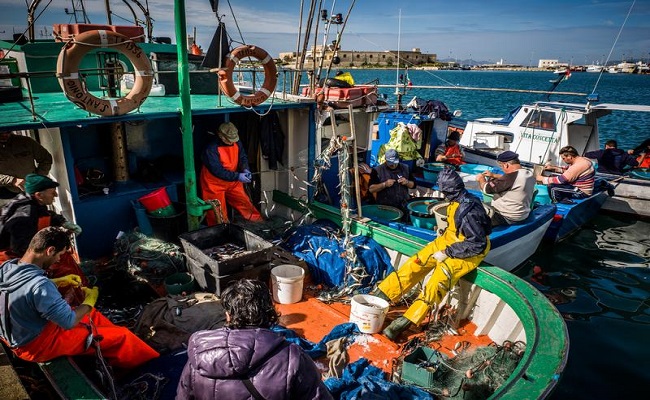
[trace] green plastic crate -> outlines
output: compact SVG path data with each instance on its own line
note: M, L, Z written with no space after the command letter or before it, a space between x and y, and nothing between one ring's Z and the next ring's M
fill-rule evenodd
M430 388L434 386L434 380L440 373L440 360L444 360L443 356L434 349L427 347L418 347L410 354L405 357L403 362L402 369L401 380L421 387Z

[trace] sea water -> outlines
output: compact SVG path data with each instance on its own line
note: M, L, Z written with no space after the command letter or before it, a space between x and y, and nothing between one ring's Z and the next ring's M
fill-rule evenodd
M647 341L650 336L650 221L640 221L631 218L599 215L581 230L560 244L543 247L515 273L530 282L554 302L566 321L570 338L570 348L567 366L552 399L621 399L647 397L650 374L650 346ZM542 99L540 94L479 91L414 89L404 95L403 104L408 103L412 96L443 101L451 111L459 109L463 112L462 118L500 117L521 104ZM447 85L538 90L547 90L556 75L549 72L475 71L409 71L409 77L414 85ZM556 89L567 92L599 93L601 103L614 103L650 105L650 75L575 73ZM616 112L599 120L601 146L608 139L618 140L619 148L631 149L650 136L650 113ZM381 84L393 84L396 79L396 70L350 70L358 84L378 79ZM550 100L583 103L585 96L553 95ZM381 88L391 104L395 103L394 89Z

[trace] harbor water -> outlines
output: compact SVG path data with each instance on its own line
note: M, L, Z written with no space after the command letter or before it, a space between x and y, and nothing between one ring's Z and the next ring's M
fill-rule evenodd
M529 281L554 302L566 321L571 341L567 367L551 399L625 399L646 397L648 392L650 349L647 341L650 336L650 221L642 221L622 216L600 215L564 242L540 248L515 274ZM540 94L479 91L412 89L403 98L404 105L415 95L425 100L433 99L443 101L451 111L461 109L463 119L504 116L507 112L525 102L542 100ZM478 71L408 71L413 85L448 85L539 90L546 90L556 75L550 72ZM557 91L593 93L596 81L601 78L596 89L602 103L650 104L650 75L606 74L576 72L558 87ZM601 145L608 139L617 139L620 148L627 149L634 147L650 136L650 113L615 112L599 121ZM378 78L381 84L395 83L396 71L380 70L352 70L356 83L369 82ZM551 96L551 101L584 102L585 98L580 96ZM384 89L379 91L386 94L389 102L395 103L394 89Z

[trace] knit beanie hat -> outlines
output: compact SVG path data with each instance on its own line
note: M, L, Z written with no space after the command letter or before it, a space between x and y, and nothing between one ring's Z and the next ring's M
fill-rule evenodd
M59 184L48 177L42 175L31 173L33 174L28 174L25 178L25 192L30 195L51 188L55 188L59 186Z

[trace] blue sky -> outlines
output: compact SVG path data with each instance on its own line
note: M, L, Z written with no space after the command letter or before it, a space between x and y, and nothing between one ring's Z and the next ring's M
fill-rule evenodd
M634 1L630 0L434 0L357 0L351 13L342 40L343 49L380 51L398 49L404 50L418 48L427 53L436 53L440 59L451 58L495 62L501 59L508 63L536 66L538 58L554 59L573 64L588 64L606 59L616 41L609 61L650 59L650 0L637 0L618 40L617 36ZM296 50L301 0L220 0L220 9L230 35L241 42L230 8L230 4L246 43L259 45L275 57L280 52ZM198 44L206 49L217 24L208 0L186 0L188 34L196 27ZM0 0L0 37L6 39L26 29L25 0ZM148 0L154 23L154 36L174 36L173 21L173 0ZM63 9L71 7L71 0L51 0L51 4L36 22L36 35L51 33L52 24L75 22ZM85 4L92 23L106 24L104 0L86 0ZM122 1L111 0L114 13L113 24L128 25L121 17L132 18ZM353 0L338 0L333 10L345 14ZM318 43L322 43L324 24L320 23ZM323 4L331 11L333 0L324 0ZM37 12L44 9L49 0L42 0ZM336 35L333 28L327 41L332 42ZM401 9L401 30L398 18Z

